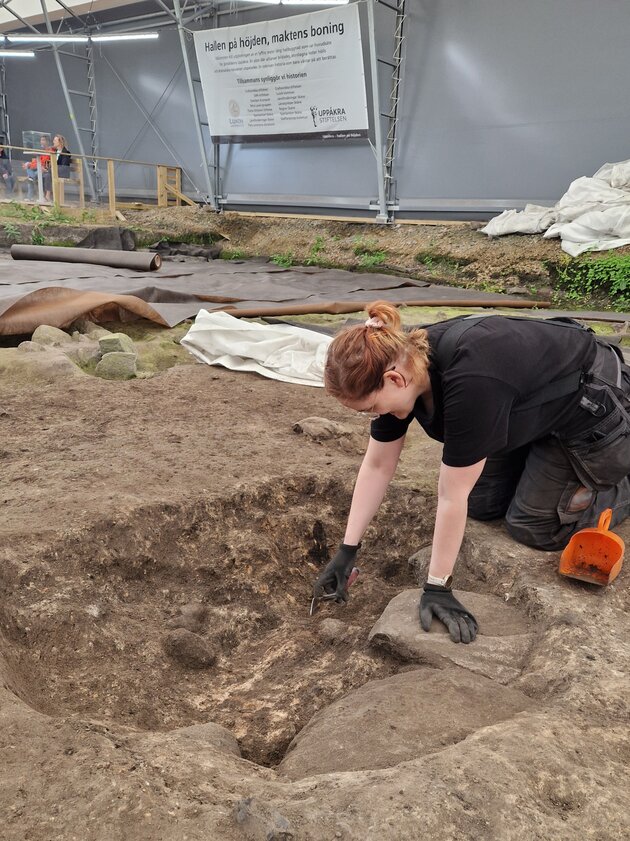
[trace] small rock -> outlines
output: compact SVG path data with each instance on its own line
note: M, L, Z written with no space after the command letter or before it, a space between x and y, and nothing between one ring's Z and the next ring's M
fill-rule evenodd
M202 629L207 618L207 607L201 603L197 602L192 602L181 607L180 614L174 617L167 622L167 626L174 629L179 628L183 628L194 633Z
M529 290L525 287L519 285L515 285L507 288L506 290L507 294L521 295L529 293Z
M98 363L95 370L95 374L101 378L113 380L126 380L135 377L137 372L137 358L135 353L112 352L106 353Z
M236 738L228 729L214 722L204 722L206 723L197 724L171 731L171 736L193 741L198 744L204 746L210 746L229 754L239 757L242 755Z
M246 838L252 841L291 841L295 837L287 818L275 810L264 804L253 797L247 797L238 801L234 808L234 819L244 832Z
M201 669L211 667L216 662L217 656L204 639L197 635L183 628L179 628L168 633L163 640L163 646L166 653L174 660L180 664L195 669Z
M68 343L70 339L69 335L62 330L52 326L46 325L41 325L32 333L32 341L45 346L59 346Z
M346 437L351 436L353 431L348 427L340 423L321 417L313 416L301 420L293 424L292 428L294 432L305 435L316 441L321 441Z
M69 329L73 331L77 331L81 334L85 334L91 339L97 339L103 336L111 335L112 332L100 326L86 318L82 317L77 319L71 324Z
M23 341L18 346L18 350L25 352L42 352L45 350L43 345L33 341Z
M325 618L320 623L317 629L318 634L324 639L333 644L345 641L348 636L348 626L340 620L333 618Z
M132 353L138 355L134 344L130 337L123 333L114 333L107 336L103 336L98 340L100 349L103 355L116 352L123 353Z
M101 353L97 344L89 342L89 345L82 343L71 346L67 346L63 349L67 357L77 364L82 365L87 365L93 362L98 362L101 358Z

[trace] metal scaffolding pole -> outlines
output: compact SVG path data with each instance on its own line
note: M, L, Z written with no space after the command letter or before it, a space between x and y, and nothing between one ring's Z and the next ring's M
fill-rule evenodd
M393 172L398 123L399 123L398 110L400 98L400 88L402 75L405 13L406 0L397 0L394 39L394 46L392 70L392 83L390 95L390 109L388 117L388 129L385 147L385 161L384 168L386 197L391 213L391 206L396 200Z
M98 162L96 159L99 149L97 132L98 116L96 96L95 78L92 43L90 40L86 48L87 68L88 90L88 101L90 128L89 130L90 138L91 150L93 157L91 164L92 172L94 173L95 185L98 196L102 194L102 186L100 172L98 168Z
M74 110L58 50L56 45L52 44L53 52L60 81L63 91L69 116L75 133L79 154L85 158L85 152L82 141L80 130L75 117ZM86 167L86 178L91 196L93 201L97 202L97 196L89 167ZM48 34L54 35L46 5L46 0L40 0Z
M185 36L185 31L182 19L182 13L180 5L180 0L173 0L173 10L175 14L186 75L193 112L195 119L195 127L199 149L204 170L204 176L207 192L207 198L211 203L215 210L218 210L210 176L209 166L201 126L201 122L191 71Z
M6 89L5 63L3 59L0 63L0 134L2 138L2 143L6 145L11 145L9 116ZM9 149L9 157L12 156Z
M372 109L374 124L374 145L373 150L376 155L378 188L378 203L379 207L376 220L385 223L389 221L385 192L385 175L381 121L381 115L378 76L378 62L376 50L376 44L374 10L375 0L367 0L369 46L372 88Z

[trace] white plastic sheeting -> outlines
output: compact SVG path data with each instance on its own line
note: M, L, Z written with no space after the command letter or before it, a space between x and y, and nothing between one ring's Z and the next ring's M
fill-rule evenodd
M332 338L314 331L290 325L278 324L262 324L243 321L223 312L210 313L202 309L181 343L188 351L200 361L212 365L219 365L232 370L255 372L273 379L304 385L322 387L326 352Z
M561 237L563 250L572 256L588 251L608 250L630 244L630 160L617 163L606 163L591 177L581 177L572 182L568 190L553 208L527 204L523 211L509 210L494 218L481 230L490 236L497 236L513 233L543 233L546 238Z

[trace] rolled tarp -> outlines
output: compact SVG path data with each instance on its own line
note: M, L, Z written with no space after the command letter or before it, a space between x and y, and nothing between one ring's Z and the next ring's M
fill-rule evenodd
M72 247L30 245L12 244L10 252L12 258L16 260L36 260L50 262L62 262L90 264L129 269L140 271L154 271L160 268L162 260L160 255L152 252L134 252L103 249L96 249Z

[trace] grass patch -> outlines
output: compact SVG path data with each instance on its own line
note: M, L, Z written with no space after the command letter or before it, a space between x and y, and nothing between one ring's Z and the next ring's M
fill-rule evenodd
M241 249L235 249L223 248L220 254L220 258L226 260L240 260L245 258L245 252Z
M270 261L275 264L282 267L288 268L294 265L295 256L292 251L282 253L273 255L270 257Z
M470 261L462 258L453 258L452 256L433 250L427 250L418 253L415 258L417 262L421 263L432 273L457 274L463 266L467 266Z
M309 251L309 253L305 261L306 266L318 266L322 265L322 254L326 249L324 236L317 236Z
M613 308L621 310L630 308L630 254L609 253L601 257L588 257L568 258L560 262L548 264L550 275L564 300L573 304L583 305L603 297L608 298Z
M382 249L378 243L374 240L361 237L354 237L353 253L359 258L358 263L358 267L362 269L371 269L383 264L386 260L387 254L386 250Z
M9 240L16 242L21 238L21 232L19 228L15 224L11 223L6 223L4 226L4 230L6 235Z
M31 237L31 244L36 245L43 245L45 242L45 237L40 227L36 226L32 228Z
M382 250L372 254L364 254L360 256L358 264L359 268L364 269L371 269L381 265L386 261L386 251Z

